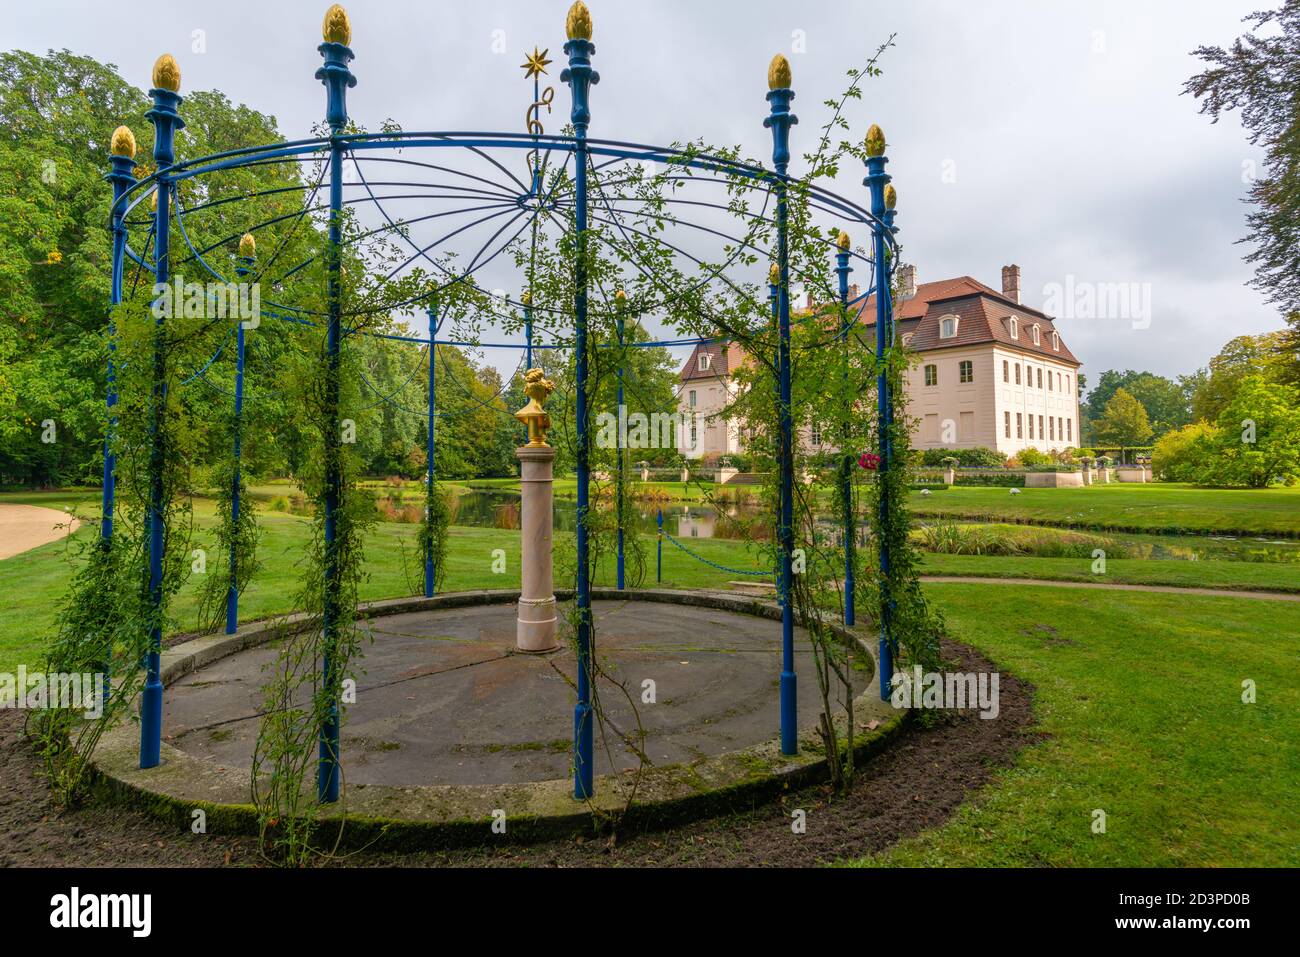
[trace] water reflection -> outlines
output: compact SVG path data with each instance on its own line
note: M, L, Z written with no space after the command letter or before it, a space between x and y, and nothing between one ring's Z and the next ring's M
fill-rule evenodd
M1094 533L1115 540L1131 558L1198 561L1211 560L1300 563L1300 542L1262 538L1237 538L1222 536L1108 534ZM664 529L677 538L768 539L772 533L771 516L758 506L745 504L731 505L722 511L701 504L663 503ZM519 529L519 493L492 489L462 494L451 503L453 525L510 529ZM571 500L556 500L554 511L556 531L571 532L576 530L575 503ZM647 504L632 513L637 533L655 535L657 506ZM839 545L843 532L830 514L817 517L818 530ZM859 529L858 544L867 544L866 528Z

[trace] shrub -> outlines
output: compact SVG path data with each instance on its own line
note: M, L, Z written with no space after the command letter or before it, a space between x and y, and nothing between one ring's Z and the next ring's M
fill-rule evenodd
M943 465L946 458L955 457L960 466L966 468L996 468L1005 466L1007 461L1005 456L993 449L982 447L960 449L927 449L920 452L920 465L933 467Z
M1154 476L1162 481L1179 482L1197 482L1208 472L1213 452L1212 448L1217 431L1216 427L1206 422L1198 422L1168 432L1157 441L1152 456L1152 468Z
M1022 465L1026 467L1034 467L1047 465L1051 463L1051 457L1047 454L1033 447L1029 447L1020 451L1018 457Z

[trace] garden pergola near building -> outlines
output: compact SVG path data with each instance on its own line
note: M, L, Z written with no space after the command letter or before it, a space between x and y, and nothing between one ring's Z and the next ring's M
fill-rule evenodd
M178 392L205 388L231 419L228 523L241 520L241 454L249 437L243 416L258 384L246 357L260 325L302 338L298 387L318 405L321 540L312 685L318 693L317 797L327 803L340 797L340 701L348 656L341 646L357 612L347 582L357 563L349 509L358 494L346 470L348 427L363 410L399 400L370 385L361 367L348 365L348 351L369 336L424 354L411 376L427 373L428 407L417 411L426 422L428 502L436 497L435 441L439 428L456 427L436 406L438 344L518 351L525 370L540 350L573 356L577 524L573 622L577 666L573 728L574 797L593 795L592 509L591 368L615 356L621 404L625 349L694 344L710 338L724 302L743 304L744 319L726 318L725 335L742 334L774 381L777 591L781 606L780 742L785 755L797 751L794 588L802 535L795 514L796 437L792 329L820 318L791 315L791 288L806 248L820 248L838 292L838 349L849 353L849 275L855 266L871 277L862 299L876 292L876 515L868 517L883 528L901 505L887 494L898 435L887 358L893 355L891 277L896 260L895 197L880 129L873 126L864 146L866 206L790 175L793 81L784 56L771 61L765 125L773 135L770 167L721 152L592 139L595 46L588 9L578 1L568 13L563 82L569 86L571 135L546 134L539 119L550 104L534 71L535 100L525 132L366 132L351 126L346 97L355 84L350 20L338 4L326 13L317 78L326 89L325 130L319 136L190 158L176 155L176 133L184 128L179 68L172 56L159 57L152 75L153 168L137 168L134 136L123 126L112 137L112 313L101 543L112 553L124 446L121 404L128 395L149 420L129 453L146 498L141 539L150 617L140 693L140 768L160 764L164 690L160 667L169 571L176 425L194 413ZM261 290L257 316L182 326L156 307L132 314L127 307L173 281L183 267L224 288L256 282ZM845 444L836 482L844 501L842 621L854 626L857 565L853 486L856 450ZM891 538L879 534L879 688L887 698L897 640L891 626ZM625 341L625 321L659 314L688 327L679 338ZM237 631L242 552L231 545L225 630ZM424 595L434 596L439 571L432 504L423 555ZM405 311L427 315L427 338L391 330L383 319ZM483 273L512 263L520 274L517 294L488 289ZM488 321L508 331L500 342L458 335L454 324ZM182 327L185 345L216 343L193 367L175 369ZM284 185L248 189L240 173L284 170ZM215 386L209 370L234 356L234 390ZM617 583L625 588L622 498L618 498ZM271 368L260 388L287 387L292 374ZM620 497L627 450L617 449ZM850 230L863 236L862 252L851 248ZM545 269L559 255L568 269ZM369 251L383 243L383 265Z

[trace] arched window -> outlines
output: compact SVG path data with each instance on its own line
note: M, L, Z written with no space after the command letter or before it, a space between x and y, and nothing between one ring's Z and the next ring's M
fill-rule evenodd
M959 317L955 315L950 315L940 318L940 338L945 339L956 337L959 323Z
M1009 382L1009 362L1004 359L1002 363L1003 379L1004 383Z
M711 356L707 353L700 353L697 367L699 371L705 371L709 370L711 363Z
M1018 339L1018 319L1015 317L1009 317L1009 323L1010 337L1014 340Z
M1035 324L1032 328L1032 335L1033 343L1036 347L1041 344L1040 337L1040 328L1038 324Z
M1021 364L1017 363L1015 366L1015 384L1021 384Z
M1060 347L1060 341L1059 334L1053 330L1052 337L1052 347L1054 351L1059 351Z

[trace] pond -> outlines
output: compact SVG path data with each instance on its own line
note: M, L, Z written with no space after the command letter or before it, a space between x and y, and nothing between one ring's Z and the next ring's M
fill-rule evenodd
M1186 535L1153 535L1110 533L1094 533L1123 545L1131 558L1166 560L1214 560L1300 564L1300 542L1263 538ZM675 502L656 505L647 502L634 510L636 532L652 536L656 531L656 512L662 508L665 531L680 539L698 538L745 539L747 524L756 538L770 536L771 524L761 507L754 505L731 505L720 511L712 506ZM463 493L452 500L452 524L474 527L519 528L519 494L509 490L485 490ZM556 531L573 532L576 528L575 502L570 499L559 499L554 508ZM818 515L818 524L831 533L834 529L833 515Z

